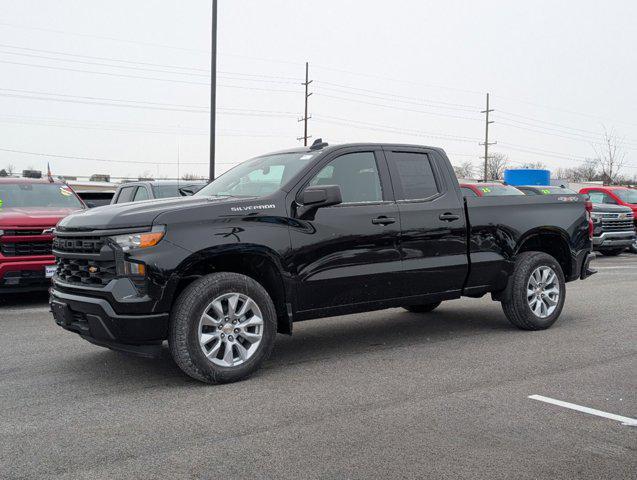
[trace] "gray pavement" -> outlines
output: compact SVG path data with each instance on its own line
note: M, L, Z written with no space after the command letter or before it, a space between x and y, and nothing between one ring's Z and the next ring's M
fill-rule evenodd
M315 478L620 479L637 478L637 427L529 399L535 394L637 419L637 254L597 260L601 272L587 281L569 284L564 312L554 328L541 332L522 332L508 325L499 305L488 298L450 301L431 314L417 315L398 309L297 323L293 337L279 336L274 352L264 369L247 381L223 386L203 386L182 374L165 351L162 359L153 361L127 356L96 347L54 325L45 305L46 295L11 296L0 305L0 479L12 478Z

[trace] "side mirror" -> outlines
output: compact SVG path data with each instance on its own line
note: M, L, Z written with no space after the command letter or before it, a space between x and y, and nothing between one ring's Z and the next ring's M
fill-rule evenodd
M342 204L342 196L340 186L336 185L321 185L319 186L310 186L301 192L298 198L299 207L298 209L299 217L304 218L319 208Z

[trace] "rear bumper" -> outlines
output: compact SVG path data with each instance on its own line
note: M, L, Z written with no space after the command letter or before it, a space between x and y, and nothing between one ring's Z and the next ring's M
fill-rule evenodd
M50 286L50 279L45 277L45 267L56 264L53 256L44 256L39 258L33 257L26 258L12 257L6 257L0 258L0 294L26 291L45 290Z
M633 231L624 231L622 232L606 232L602 233L598 236L593 238L593 245L596 250L604 248L612 248L629 247L635 242L637 234Z
M158 355L163 340L167 334L169 313L165 313L146 315L127 315L117 314L105 299L75 295L59 291L54 288L50 289L50 306L56 323L64 329L77 333L89 342L112 349L140 355L153 357Z

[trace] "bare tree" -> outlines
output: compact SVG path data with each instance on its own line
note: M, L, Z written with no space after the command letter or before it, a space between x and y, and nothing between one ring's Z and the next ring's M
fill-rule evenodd
M195 180L203 180L206 178L205 177L195 174L191 173L187 173L181 176L182 181L183 180L190 180L188 181Z
M13 164L8 164L4 169L8 176L12 176L14 174L15 170L15 168Z
M543 170L547 169L547 167L543 162L539 161L535 162L529 162L523 163L521 167L519 168L528 169L534 169Z
M576 178L573 180L580 181L593 181L598 179L600 174L599 170L600 168L600 160L588 158L578 167L574 170Z
M610 183L614 183L618 175L624 164L626 155L622 148L624 139L616 134L614 129L608 130L605 126L604 131L602 145L594 144L593 148L599 160L602 176L606 177Z
M509 159L507 155L500 153L494 153L489 156L487 163L487 179L494 180L502 180L504 177L504 172L507 167L509 163Z
M473 178L475 171L474 165L469 161L465 161L459 166L454 166L454 171L457 177L467 179Z

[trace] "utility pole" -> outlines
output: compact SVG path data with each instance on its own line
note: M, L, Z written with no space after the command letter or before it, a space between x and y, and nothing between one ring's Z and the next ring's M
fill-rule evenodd
M213 0L212 5L212 22L211 45L211 63L210 108L210 153L209 176L209 182L215 179L215 159L216 123L216 70L217 38L217 0Z
M305 68L305 82L301 84L305 86L305 98L304 117L298 120L304 122L304 135L296 140L304 140L304 146L307 146L307 140L312 137L308 135L308 119L312 117L308 117L308 100L312 93L308 91L309 89L309 85L313 82L309 78L309 65L306 61Z
M490 109L489 102L489 92L486 95L486 110L480 112L485 114L485 139L484 143L480 143L480 145L484 145L485 149L484 158L484 181L486 182L488 179L488 161L489 157L488 152L488 146L498 144L495 142L489 143L489 124L494 122L489 120L489 114L495 110Z

